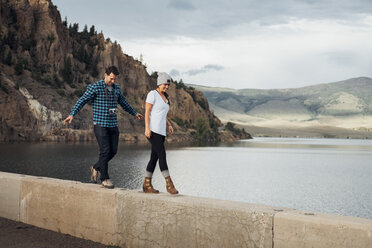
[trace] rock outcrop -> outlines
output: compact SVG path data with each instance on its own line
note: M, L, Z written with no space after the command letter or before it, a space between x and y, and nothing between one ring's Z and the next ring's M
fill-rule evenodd
M75 118L70 128L62 127L62 121L69 113L74 104L85 90L87 85L98 80L103 77L104 69L111 65L115 65L121 73L117 80L127 101L139 112L144 112L145 99L148 92L156 87L156 73L149 75L141 62L123 53L121 46L95 30L94 25L88 29L86 25L81 33L77 24L69 24L61 19L60 13L50 0L0 0L0 135L0 141L34 141L43 140L60 141L89 140L94 139L92 128L92 109L88 103ZM222 124L209 109L208 102L200 91L176 83L171 85L169 92L171 103L169 118L181 135L181 141L188 137L189 141L194 140L190 134L195 131L197 121L201 119L206 123L209 130L214 130ZM125 140L139 141L144 129L144 121L137 121L121 109L118 116L119 128ZM172 139L177 140L176 136Z

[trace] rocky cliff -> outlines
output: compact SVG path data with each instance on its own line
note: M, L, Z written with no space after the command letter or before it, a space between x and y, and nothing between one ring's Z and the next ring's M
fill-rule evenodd
M116 65L121 73L117 80L127 101L139 112L144 113L145 99L147 92L156 87L156 73L149 75L141 62L123 53L120 45L96 31L94 27L86 27L80 32L78 24L68 24L67 20L62 21L59 12L50 0L0 0L0 142L25 140L29 141L46 140L90 140L95 138L92 132L92 109L88 103L75 118L70 128L62 127L62 121L69 113L74 104L84 91L87 85L103 77L104 68L111 65ZM192 88L176 83L171 85L169 92L171 103L169 118L174 125L178 136L173 136L175 140L192 140L191 133L197 132L196 126L201 120L207 124L206 128L212 132L222 123L209 110L208 102L201 92ZM138 121L121 109L118 118L122 139L134 141L143 139L144 121Z

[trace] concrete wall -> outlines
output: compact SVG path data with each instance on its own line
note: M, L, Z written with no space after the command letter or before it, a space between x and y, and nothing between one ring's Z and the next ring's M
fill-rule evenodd
M96 185L64 180L27 176L0 172L0 216L44 228L110 245L119 245L123 247L273 247L353 247L372 248L372 220L331 215L319 214L309 215L295 210L252 204L193 197L180 195L174 196L166 194L153 195L131 190L119 189L108 190Z

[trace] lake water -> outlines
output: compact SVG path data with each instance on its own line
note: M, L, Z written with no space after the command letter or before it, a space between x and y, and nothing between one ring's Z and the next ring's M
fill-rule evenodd
M176 187L182 194L262 204L303 210L368 218L372 219L372 140L330 139L264 138L257 138L211 147L167 147L167 156L170 172ZM88 182L90 179L89 166L95 162L98 156L98 147L96 143L70 144L39 143L35 144L0 144L0 171L50 177ZM141 189L144 173L150 154L150 145L130 145L120 144L118 153L109 166L110 176L116 186L132 189ZM154 187L165 193L165 183L157 166L154 176Z

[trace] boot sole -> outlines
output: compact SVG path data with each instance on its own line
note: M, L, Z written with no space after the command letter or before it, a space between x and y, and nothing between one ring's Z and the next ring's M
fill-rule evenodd
M159 192L160 191L154 192L143 191L143 193L150 194L158 194Z
M103 187L109 189L113 189L114 188L114 184L113 186L104 185L100 185Z

